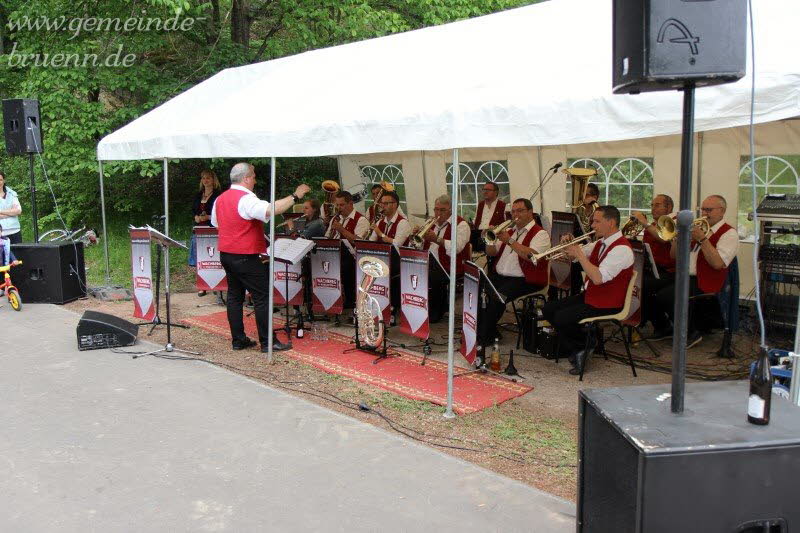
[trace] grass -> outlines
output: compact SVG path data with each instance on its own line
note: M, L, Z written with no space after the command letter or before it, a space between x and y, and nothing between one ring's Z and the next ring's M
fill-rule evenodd
M572 434L564 425L563 421L553 418L536 419L532 417L520 416L506 417L496 422L491 431L492 436L502 440L512 441L528 452L537 452L552 456L561 461L571 461L577 454L577 445Z

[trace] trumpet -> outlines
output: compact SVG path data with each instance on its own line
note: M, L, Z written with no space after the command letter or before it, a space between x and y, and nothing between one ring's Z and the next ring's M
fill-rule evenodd
M677 234L677 229L674 221L670 215L662 215L658 220L656 224L659 238L668 242L673 240ZM708 221L707 217L701 217L694 220L692 224L694 226L698 226L704 233L707 238L711 235L711 227Z
M420 230L411 237L412 242L412 246L418 249L422 249L425 243L424 236L434 225L436 221L436 217L431 217L420 229Z
M498 239L498 235L510 227L511 225L516 223L516 219L511 220L507 220L500 224L492 228L486 229L484 235L484 240L486 245L493 246L495 245Z
M581 242L585 240L590 240L594 234L595 230L586 233L581 236L555 246L539 254L531 253L528 258L534 263L532 264L537 265L539 261L543 259L552 260L560 259L566 255L565 249L570 246Z

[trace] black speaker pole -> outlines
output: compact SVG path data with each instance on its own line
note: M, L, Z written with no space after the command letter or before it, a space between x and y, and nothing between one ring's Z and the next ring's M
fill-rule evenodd
M671 408L673 413L682 413L684 409L684 399L689 297L689 263L691 234L690 233L694 217L691 207L691 189L693 154L694 116L694 105L695 87L693 83L687 83L683 89L684 94L683 103L681 165L679 205L680 210L677 220L678 231L677 236L675 292L672 367Z
M35 171L34 173L34 153L29 153L29 161L30 183L31 203L32 223L33 225L34 243L38 243L39 239L38 220L36 202Z

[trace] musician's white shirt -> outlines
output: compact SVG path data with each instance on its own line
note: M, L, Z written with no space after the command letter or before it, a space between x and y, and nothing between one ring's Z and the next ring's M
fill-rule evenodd
M491 227L490 223L495 211L497 204L498 199L497 198L490 204L484 203L484 207L481 220L479 222L478 229L482 230ZM506 204L506 211L509 212L509 204Z
M739 240L738 233L735 228L731 228L722 235L718 241L716 248L726 267L727 267L736 255L738 250ZM695 276L697 272L697 261L700 250L700 246L696 245L690 253L690 275ZM712 236L726 221L722 220L710 228Z
M398 222L399 212L396 212L392 219L388 220L384 217L385 229L384 233L388 233L396 223L397 227L393 241L393 244L398 247L403 246L405 242L412 233L412 228L407 218L404 218ZM370 237L370 241L378 241L378 235L377 231L373 231Z
M617 246L605 254L601 259L599 268L601 275L602 283L606 283L614 278L623 270L633 265L634 259L633 250L628 246ZM587 244L582 247L586 257L590 256L595 246L605 243L606 247L610 246L613 242L622 237L621 230L617 232L601 241L597 241ZM588 285L588 276L585 285Z
M510 245L506 245L503 252L496 265L496 270L498 274L511 277L525 277L518 260L520 256L514 251ZM534 236L529 245L537 253L542 253L551 247L550 236L546 231L542 230ZM526 226L521 229L516 229L512 237L516 241L520 243L535 224L535 220L531 220ZM498 243L498 247L502 245L502 243Z
M353 232L358 240L366 237L370 227L369 220L365 217L361 217L356 224ZM339 233L331 227L334 220L338 220L338 217L330 221L325 237L329 238L333 238L333 235ZM356 210L354 209L343 221L340 221L343 226L347 226L347 222L356 217ZM338 239L342 237L341 235L337 235Z
M238 190L247 193L239 199L237 206L237 211L240 217L245 220L251 220L255 219L267 223L270 218L268 211L270 206L269 202L259 199L254 192L238 184L231 184L230 189ZM214 227L218 227L216 212L216 201L211 212L211 223Z
M457 254L461 252L470 240L470 229L469 225L466 221L462 221L457 225L456 232L456 242ZM438 237L442 237L450 223L449 220L440 226L436 225L433 229L437 236ZM443 243L446 255L450 256L451 248L451 240L445 239ZM434 254L438 254L438 243L431 243L429 249Z

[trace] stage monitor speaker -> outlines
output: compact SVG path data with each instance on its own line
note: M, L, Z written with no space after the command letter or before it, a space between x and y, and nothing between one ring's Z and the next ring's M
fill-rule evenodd
M699 87L736 81L744 76L746 60L746 0L613 0L613 92L618 94L677 89L690 82Z
M800 512L796 488L800 473L800 411L784 398L773 396L770 425L756 426L748 423L746 415L749 387L745 381L686 384L685 412L677 415L670 412L670 385L661 385L585 390L580 392L579 413L578 532L631 532L776 533L800 529Z
M8 99L3 101L3 118L6 149L9 155L43 153L43 144L42 140L39 101L30 99Z
M19 290L23 303L47 303L64 304L86 296L86 283L83 242L71 243L24 243L12 245L12 250L17 259L23 261L22 265L12 268L10 272L13 282Z
M88 350L133 345L136 341L138 334L138 325L118 317L111 315L94 311L85 311L80 320L76 329L78 346L78 350Z

